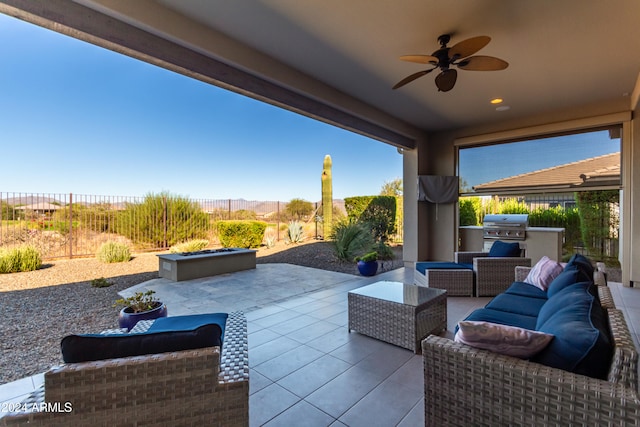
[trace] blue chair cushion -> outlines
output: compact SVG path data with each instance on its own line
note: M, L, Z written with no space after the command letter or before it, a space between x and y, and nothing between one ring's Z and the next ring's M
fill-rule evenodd
M540 321L536 328L537 331L553 334L554 338L546 348L532 358L534 362L595 378L606 380L613 352L613 345L609 334L607 316L597 299L581 284L579 283L558 294L558 301L553 301L549 298L550 307L543 307L539 317Z
M497 240L492 245L488 255L490 257L521 257L521 250L518 242L509 243Z
M522 282L513 282L511 286L503 293L517 295L533 298L536 298L546 300L547 298L547 292L541 289L534 285L528 283Z
M512 294L502 293L493 298L484 308L529 316L537 317L543 305L547 303L547 299L535 298Z
M420 273L425 274L425 271L429 269L467 269L472 270L474 265L470 264L448 262L416 262L416 268Z
M227 313L214 313L189 316L178 316L157 319L151 327L145 333L104 335L96 334L70 335L63 338L61 344L62 355L65 363L74 363L127 357L134 356L178 351L216 346L222 346L225 324L226 326Z

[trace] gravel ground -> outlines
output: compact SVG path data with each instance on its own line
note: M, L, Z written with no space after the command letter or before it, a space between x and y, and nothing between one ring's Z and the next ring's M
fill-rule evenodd
M5 383L42 372L51 367L62 363L59 347L61 337L74 333L92 333L105 329L117 327L117 309L112 306L118 297L117 292L142 282L158 277L158 262L156 254L138 254L128 263L105 264L93 259L59 260L47 263L38 271L0 275L0 330L2 355L0 367L0 385ZM357 275L355 264L337 261L328 242L311 241L306 243L294 245L279 244L272 248L261 248L257 255L257 263L286 263ZM383 271L402 267L402 246L394 248L396 256L393 261L384 261ZM105 277L113 285L105 288L93 288L90 280Z

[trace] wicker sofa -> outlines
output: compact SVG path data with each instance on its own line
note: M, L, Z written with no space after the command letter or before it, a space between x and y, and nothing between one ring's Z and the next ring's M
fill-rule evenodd
M522 425L535 426L546 425L569 426L573 425L588 426L600 425L640 426L640 401L638 395L638 355L622 312L616 309L609 289L605 286L597 286L601 306L606 312L613 345L613 352L606 379L599 379L470 346L437 336L431 336L422 341L425 393L425 426L457 425L462 426L501 426ZM516 272L516 281L522 282L529 269L520 267Z
M42 426L157 425L168 425L247 426L249 422L248 406L249 376L246 319L240 311L229 315L226 321L222 351L219 346L197 349L97 361L65 364L45 373L44 387L34 393L20 405L20 413L11 413L0 419L0 426L23 425ZM46 402L48 410L25 411L39 406L42 402Z

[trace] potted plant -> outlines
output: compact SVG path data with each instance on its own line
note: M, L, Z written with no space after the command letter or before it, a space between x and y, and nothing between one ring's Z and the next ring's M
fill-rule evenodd
M116 300L114 307L123 306L118 316L118 323L121 328L126 328L130 331L138 321L156 319L162 317L166 317L168 313L166 305L154 297L155 291L149 290L145 292L137 292L130 297Z
M376 274L378 267L377 259L378 255L376 251L372 251L360 256L355 258L357 265L359 271L361 275L366 276L372 276Z

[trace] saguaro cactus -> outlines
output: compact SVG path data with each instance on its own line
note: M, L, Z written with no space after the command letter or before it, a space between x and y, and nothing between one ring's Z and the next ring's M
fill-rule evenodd
M326 155L324 159L322 175L321 179L322 183L322 207L323 229L323 237L325 240L331 235L333 206L332 189L332 161L330 155Z

